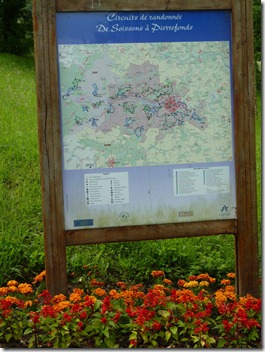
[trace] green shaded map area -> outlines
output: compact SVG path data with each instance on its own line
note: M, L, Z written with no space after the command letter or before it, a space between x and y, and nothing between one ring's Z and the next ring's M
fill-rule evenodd
M228 161L232 160L232 139L229 42L190 42L184 43L105 44L81 45L59 45L60 82L63 136L64 167L68 170L96 168L107 168L139 166Z

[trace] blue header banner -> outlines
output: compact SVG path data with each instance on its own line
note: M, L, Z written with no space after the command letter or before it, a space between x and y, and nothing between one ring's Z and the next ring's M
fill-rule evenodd
M210 11L159 11L137 12L87 12L65 13L57 13L57 40L58 44L97 44L120 43L173 42L217 41L231 41L231 12L227 10L212 10Z

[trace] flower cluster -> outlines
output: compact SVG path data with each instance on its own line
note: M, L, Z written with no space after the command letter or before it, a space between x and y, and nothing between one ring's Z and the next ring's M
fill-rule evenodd
M236 297L233 281L236 275L229 273L225 279L221 280L218 290L214 291L210 286L217 281L207 274L191 276L186 280L178 280L175 284L165 277L165 272L158 270L151 273L152 277L160 282L145 290L142 284L130 286L123 282L117 282L116 288L104 289L104 283L95 279L91 280L89 291L79 288L74 288L67 297L61 293L52 297L46 289L40 292L30 284L25 283L21 284L13 280L9 281L6 286L0 288L0 346L10 346L36 348L42 347L69 348L167 348L192 348L196 347L203 348L260 347L261 333L261 300L250 295L242 297ZM33 280L33 285L42 282L45 276L44 271Z

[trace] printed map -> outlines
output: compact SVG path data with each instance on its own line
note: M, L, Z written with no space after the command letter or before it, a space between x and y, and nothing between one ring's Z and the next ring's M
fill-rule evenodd
M230 79L230 55L228 42L178 42L173 43L97 44L59 45L59 59L64 168L70 170L96 168L106 168L211 162L232 161L232 123Z

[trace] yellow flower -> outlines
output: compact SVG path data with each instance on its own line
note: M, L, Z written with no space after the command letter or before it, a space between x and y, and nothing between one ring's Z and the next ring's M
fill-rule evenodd
M8 280L7 286L10 286L8 287L13 286L18 286L18 282L15 280L10 280L9 282Z
M201 286L209 286L209 282L207 281L202 281L198 284Z
M195 281L191 281L184 284L185 289L186 288L190 288L198 286L198 281L194 280Z
M33 303L30 299L29 301L25 301L25 307L31 307Z
M18 287L19 292L23 294L25 294L32 293L33 291L32 286L30 284L24 283L23 284L19 284Z

